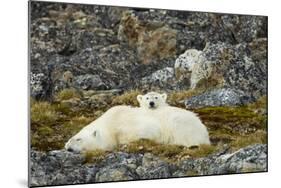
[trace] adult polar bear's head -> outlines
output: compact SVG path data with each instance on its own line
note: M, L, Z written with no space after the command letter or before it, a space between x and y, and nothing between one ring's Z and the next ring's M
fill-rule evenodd
M167 94L165 93L161 94L156 92L150 92L144 95L139 95L138 94L137 99L140 105L140 107L148 109L156 109L162 106L167 106L166 100L167 98Z
M91 150L100 149L104 149L102 144L100 143L104 143L102 141L101 132L98 130L91 128L86 127L83 129L77 134L70 139L65 145L65 149L71 152L81 152Z

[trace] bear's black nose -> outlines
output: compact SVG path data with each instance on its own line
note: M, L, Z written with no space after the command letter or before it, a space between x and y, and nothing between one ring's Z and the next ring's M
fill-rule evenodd
M149 105L152 107L154 107L155 103L154 102L150 102Z
M75 151L71 148L68 148L67 151L71 152Z

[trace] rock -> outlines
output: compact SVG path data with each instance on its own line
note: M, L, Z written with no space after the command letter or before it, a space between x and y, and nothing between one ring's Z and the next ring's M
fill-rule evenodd
M31 168L30 173L31 171L30 185L32 186L57 185L68 184L83 183L87 183L94 182L96 172L97 168L93 165L82 165L86 159L84 157L78 154L71 153L63 150L59 151L52 151L48 153L45 153L31 150L31 163L30 161Z
M225 87L243 91L248 97L257 99L261 96L266 95L267 91L266 90L267 65L267 61L263 56L257 61L253 61L246 52L250 50L254 58L257 54L254 53L256 47L254 43L247 45L246 44L232 45L225 43L210 44L208 43L202 52L194 49L188 50L175 61L175 73L178 80L185 79L190 82L190 89L200 89L221 88ZM265 45L261 49L265 49L266 44L261 41L259 42Z
M43 73L32 73L31 71L30 78L30 93L31 97L32 97L38 100L49 100L52 95L52 86L51 82L52 82L50 77L48 77Z
M82 75L75 77L74 81L74 85L77 85L75 86L84 90L102 89L106 89L106 87L105 83L103 83L101 79L98 75L94 75L86 74L87 75Z
M141 84L147 84L154 85L160 87L166 87L174 81L174 69L170 67L166 67L166 68L159 70L153 73L149 76L142 78L141 82L143 83Z
M138 176L135 171L135 168L139 165L141 157L138 153L134 155L121 152L118 152L113 154L109 154L105 160L101 163L101 167L99 171L96 175L96 181L98 182L115 181L130 180L139 179Z
M200 95L192 97L186 100L185 104L187 109L188 108L192 108L190 109L212 106L233 106L242 105L253 101L253 99L252 99L246 95L243 91L227 88L223 88L219 89L215 89L210 91L208 91Z
M194 64L199 63L199 56L201 53L202 52L195 49L189 49L191 50L187 50L176 59L174 67L175 71L175 75L177 80L182 80L186 79L190 80L192 71Z
M56 185L82 183L88 183L112 181L164 178L197 175L206 175L251 172L262 172L267 171L267 145L260 144L256 144L238 150L232 153L227 152L227 150L223 150L217 153L202 158L194 159L191 158L182 160L177 164L170 164L149 153L141 154L135 154L120 152L111 153L104 156L104 158L101 162L94 164L85 163L85 159L84 155L71 153L64 150L53 151L46 153L31 150L31 178L30 180L31 186Z
M196 159L195 160L189 159L184 161L179 164L180 170L178 170L173 174L177 174L181 172L189 173L191 172L197 175L209 175L234 173L251 172L263 172L267 171L267 145L259 144L255 144L257 145L252 145L241 149L233 153L228 153L222 152L212 155L208 157Z
M123 14L119 27L118 32L118 40L128 43L132 47L137 48L137 53L139 58L142 63L146 64L151 62L151 59L162 59L170 57L174 55L176 51L176 39L177 31L172 29L169 27L162 24L158 22L152 22L146 23L140 20L134 13L128 11Z
M40 79L44 82L48 83L48 87L43 86L42 94L38 94L38 88L31 92L40 99L51 98L53 91L57 92L67 87L60 79L64 71L71 71L74 77L89 74L99 76L103 87L93 87L96 89L137 89L144 90L155 88L166 90L183 90L201 88L209 89L226 86L230 88L241 90L256 98L266 93L267 47L267 17L255 16L233 15L193 12L181 12L170 10L158 10L101 6L75 5L65 5L56 3L38 2L32 2L30 59L32 73L37 74L43 73L45 77ZM170 67L174 68L174 77L169 76L168 81L158 82L156 77L155 82L143 82L143 78L155 77L156 75L167 74L160 71ZM191 50L197 50L200 54L197 61L195 57L191 57ZM192 62L199 62L195 65L191 68ZM53 70L48 70L49 65L53 66Z
M168 163L162 161L158 158L149 153L145 153L142 160L142 165L137 168L136 171L140 178L143 179L150 179L167 178L171 176L171 168L169 164L168 166Z

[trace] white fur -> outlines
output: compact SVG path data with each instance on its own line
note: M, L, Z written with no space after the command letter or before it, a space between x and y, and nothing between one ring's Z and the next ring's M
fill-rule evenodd
M124 144L140 139L144 139L159 140L160 136L160 125L157 119L148 116L147 118L145 115L147 113L138 113L140 112L138 108L134 108L127 106L115 106L106 112L99 118L85 127L78 133L74 136L65 144L65 148L68 149L70 148L75 151L85 151L98 149L107 150L111 150L118 144Z
M183 109L167 105L166 101L167 95L154 92L151 92L145 95L141 95L137 96L137 99L140 104L140 108L135 108L127 106L117 106L110 109L99 118L84 128L67 142L65 146L66 149L71 149L75 151L86 151L98 149L107 150L112 150L117 144L125 144L143 138L152 140L159 143L168 144L175 144L190 147L188 146L203 144L210 144L208 133L206 128L194 113ZM150 101L154 103L154 106L149 105Z

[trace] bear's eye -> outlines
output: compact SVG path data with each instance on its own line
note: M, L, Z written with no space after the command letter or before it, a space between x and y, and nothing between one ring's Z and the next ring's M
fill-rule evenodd
M76 139L76 141L81 141L81 138L77 138L79 139Z
M158 99L158 97L155 97L155 99Z
M147 97L146 100L149 100L149 97Z

